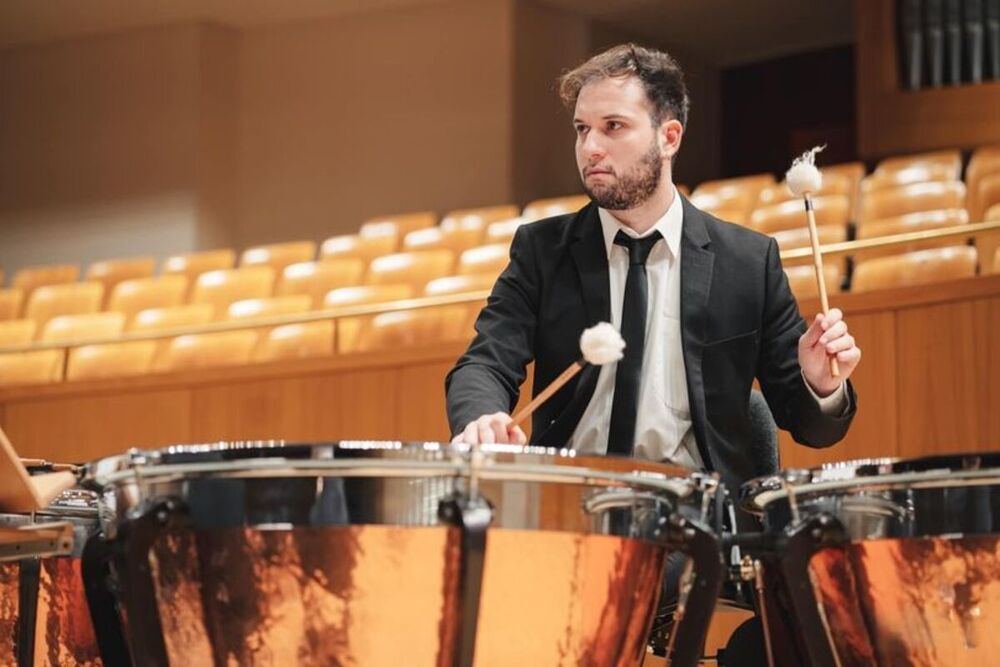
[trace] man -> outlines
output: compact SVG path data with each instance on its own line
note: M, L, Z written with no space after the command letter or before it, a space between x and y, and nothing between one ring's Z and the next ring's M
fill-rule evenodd
M610 321L626 339L625 358L616 364L587 368L533 414L531 444L573 448L580 453L634 456L717 471L731 489L757 473L749 442L748 398L755 376L779 426L790 431L797 442L820 448L842 439L855 413L855 396L847 380L862 356L837 309L805 326L787 284L773 239L711 217L678 195L672 181L672 162L681 146L689 104L681 69L668 54L627 44L598 55L561 78L561 95L574 116L577 167L592 203L576 213L521 226L512 242L510 264L498 280L476 326L478 334L446 379L448 416L456 441L525 443L524 432L508 426L528 362L535 361L534 390L540 391L581 355L577 343L582 330L600 321ZM839 360L840 378L831 377L829 359Z

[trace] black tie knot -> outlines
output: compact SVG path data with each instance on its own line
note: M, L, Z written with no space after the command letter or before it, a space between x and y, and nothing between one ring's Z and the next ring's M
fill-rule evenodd
M635 238L630 236L623 231L619 230L614 239L614 243L625 248L629 254L629 261L630 265L645 265L651 251L654 246L662 237L659 231L655 231L648 236L640 238Z

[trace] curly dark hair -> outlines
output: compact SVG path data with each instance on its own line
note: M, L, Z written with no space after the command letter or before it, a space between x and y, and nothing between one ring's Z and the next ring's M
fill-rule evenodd
M634 76L640 80L653 107L652 123L658 125L668 118L676 119L686 128L689 105L689 100L682 70L674 58L667 53L630 43L613 47L591 58L576 68L559 77L559 91L563 102L572 113L580 92L585 85L601 79Z

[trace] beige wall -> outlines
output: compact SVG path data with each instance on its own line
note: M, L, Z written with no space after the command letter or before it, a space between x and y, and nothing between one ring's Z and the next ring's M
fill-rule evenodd
M435 210L507 202L511 195L511 5L507 0L483 0L437 5L244 31L242 54L239 242L247 243L288 238L291 228L295 235L320 239L330 234L354 230L362 219L379 214L426 209Z
M571 126L555 91L555 78L604 43L629 37L571 13L523 0L453 1L350 16L241 29L204 24L144 29L69 41L22 46L0 51L0 265L9 274L27 264L149 254L159 257L191 249L327 236L353 230L368 216L420 209L437 210L528 200L580 190L573 159ZM692 76L697 120L685 142L681 173L709 173L718 163L711 103L703 101L717 95L717 74L705 66L708 77Z
M570 117L559 100L556 79L564 71L577 65L589 55L590 25L582 17L563 11L524 0L515 5L515 97L513 109L515 198L522 203L538 198L581 192L581 184L575 167L574 148L575 139Z
M191 188L198 146L198 27L176 27L133 31L127 34L11 49L0 52L0 265L9 271L27 262L89 261L103 256L187 248L196 240L197 204Z

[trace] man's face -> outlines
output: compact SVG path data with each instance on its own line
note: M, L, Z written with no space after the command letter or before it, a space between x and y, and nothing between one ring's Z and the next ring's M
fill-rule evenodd
M664 165L675 152L680 140L680 124L673 120L655 128L651 121L652 106L640 81L634 77L602 79L585 85L578 95L573 122L577 131L576 150L577 163L586 192L600 207L612 210L627 210L641 205L654 193L662 180ZM673 135L668 134L664 127L672 122L675 126Z

